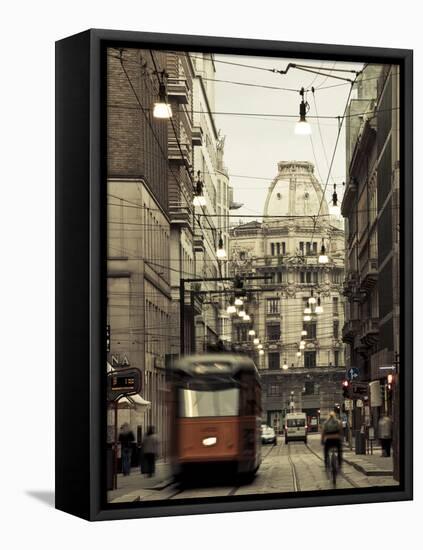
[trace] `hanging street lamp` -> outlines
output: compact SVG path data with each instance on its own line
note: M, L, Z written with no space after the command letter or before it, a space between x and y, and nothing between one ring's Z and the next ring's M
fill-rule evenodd
M304 97L305 91L303 86L299 92L301 97L300 108L299 107L300 118L296 124L295 129L295 135L311 135L312 132L310 124L307 122L306 115L309 109L309 104L304 101Z

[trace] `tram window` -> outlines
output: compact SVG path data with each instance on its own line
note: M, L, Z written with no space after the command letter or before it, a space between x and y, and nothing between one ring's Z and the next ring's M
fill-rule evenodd
M193 418L193 417L236 416L239 414L239 388L226 388L228 389L206 391L185 389L180 389L180 405L179 416Z

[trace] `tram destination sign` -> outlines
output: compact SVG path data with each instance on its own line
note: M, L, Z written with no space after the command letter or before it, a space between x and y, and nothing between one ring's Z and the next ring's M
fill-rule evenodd
M119 369L108 374L108 397L109 401L113 401L122 396L138 394L141 390L141 373L139 369L135 368Z

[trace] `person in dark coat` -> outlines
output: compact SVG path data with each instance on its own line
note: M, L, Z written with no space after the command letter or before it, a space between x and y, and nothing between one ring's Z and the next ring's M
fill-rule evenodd
M119 436L119 442L121 446L122 468L122 472L124 476L130 475L131 464L132 450L132 444L135 440L133 432L131 431L128 423L124 423L121 427L121 430Z
M390 457L391 452L392 436L392 419L387 415L383 415L380 419L378 423L378 434L380 441L382 449L382 457Z
M147 433L144 438L142 446L143 458L143 473L147 474L150 478L154 475L155 471L155 463L158 452L159 443L155 431L154 426L149 426Z

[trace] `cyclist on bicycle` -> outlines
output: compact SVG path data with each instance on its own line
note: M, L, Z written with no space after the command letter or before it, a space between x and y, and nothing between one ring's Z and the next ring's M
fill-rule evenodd
M337 448L338 458L338 465L341 469L342 461L342 438L343 430L342 423L338 419L335 412L331 410L329 417L324 423L322 428L321 439L322 445L324 445L324 458L326 469L329 469L329 450L333 447Z

